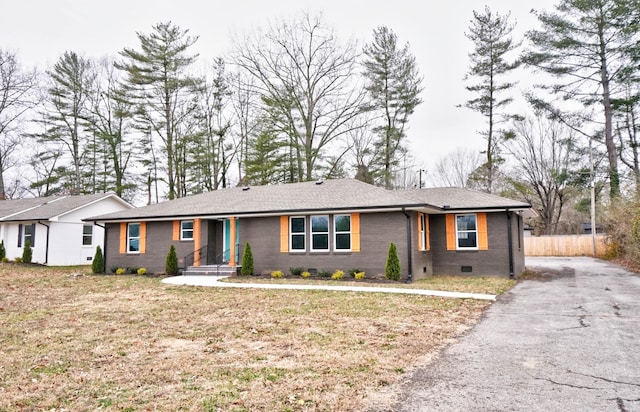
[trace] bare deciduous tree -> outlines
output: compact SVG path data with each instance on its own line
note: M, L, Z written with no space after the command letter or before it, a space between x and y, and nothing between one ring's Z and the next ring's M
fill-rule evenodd
M350 120L360 113L364 94L354 82L357 78L357 49L353 42L343 45L339 43L333 32L324 25L320 17L314 17L307 14L290 22L282 21L270 27L268 31L256 33L241 40L236 40L234 45L233 62L248 73L256 78L259 94L278 115L273 117L283 123L278 128L289 135L292 143L301 153L295 180L312 180L318 168L326 147L335 140L349 132Z

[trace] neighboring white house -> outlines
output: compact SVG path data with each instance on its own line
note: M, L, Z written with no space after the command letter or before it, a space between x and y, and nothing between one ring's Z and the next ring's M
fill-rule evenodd
M91 264L97 245L103 248L104 228L89 222L83 222L84 218L125 210L134 207L113 193L100 194L71 196L58 196L0 201L0 238L4 243L7 257L11 260L22 256L24 245L29 241L33 251L32 262L54 266Z

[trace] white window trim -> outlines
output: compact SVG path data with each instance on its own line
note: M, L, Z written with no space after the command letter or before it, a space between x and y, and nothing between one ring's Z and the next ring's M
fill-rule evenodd
M352 223L350 214L339 214L337 215L333 215L333 247L334 252L352 252L352 241L353 237L352 232ZM340 235L349 234L349 249L337 249L337 237L340 233ZM336 226L337 218L340 217L349 217L349 231L338 231Z
M22 231L22 247L24 248L28 239L30 242L30 247L34 248L33 242L33 238L35 230L35 225L31 224L23 224ZM33 229L33 232L28 235L27 234L27 228L29 228L29 230Z
M309 223L309 233L310 231L309 240L310 241L309 246L311 252L316 252L325 253L331 251L331 247L330 240L331 239L330 232L331 226L330 222L329 215L316 215L310 216ZM314 232L313 229L313 221L312 223L313 218L317 218L319 217L325 217L327 220L327 232ZM313 234L318 234L325 235L326 233L327 239L327 248L323 249L315 249L313 246Z
M82 234L82 246L86 248L90 248L93 247L93 241L95 233L93 225L83 225ZM84 228L87 227L91 227L91 234L92 235L88 235L84 233ZM89 237L90 236L91 240L90 244L85 244L84 241L85 237Z
M192 220L183 220L185 221L180 221L180 240L183 241L190 241L194 240L194 221ZM185 229L183 226L184 223L188 223L189 221L192 225L191 229ZM190 238L184 237L185 230L191 232L191 236Z
M141 236L140 238L141 223L136 222L132 222L127 224L127 236L126 253L129 254L140 254ZM136 223L138 226L138 231L139 233L137 237L131 237L130 234L130 229L131 225L135 225ZM138 239L138 250L136 251L131 251L130 248L130 243L131 239Z
M468 213L464 214L455 214L455 224L456 232L455 230L456 242L456 250L479 250L478 243L479 243L478 226L478 218L476 213ZM460 232L471 233L475 233L476 241L476 247L469 247L459 246L459 239L458 235ZM473 216L475 219L475 230L458 230L458 216Z
M420 216L419 221L419 229L421 240L421 246L420 251L427 251L427 232L426 228L427 222L427 214L423 213L422 213L418 216ZM457 236L457 230L456 232L456 236ZM456 237L456 242L457 242L457 238Z
M307 244L306 239L307 241L307 221L306 216L289 216L289 252L294 253L306 253ZM304 247L301 249L293 249L292 245L293 243L292 239L294 235L300 236L301 234L304 238ZM296 233L292 232L292 219L303 219L303 224L304 232L297 232Z

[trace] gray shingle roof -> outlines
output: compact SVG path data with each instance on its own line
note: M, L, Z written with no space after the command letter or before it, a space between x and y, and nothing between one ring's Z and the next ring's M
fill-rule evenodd
M527 209L531 207L529 204L519 201L483 192L455 187L444 187L442 188L430 188L406 190L405 194L409 197L415 200L440 209L454 210L459 209Z
M412 191L392 191L370 185L354 179L326 180L320 184L316 182L308 182L262 186L253 186L245 190L240 187L223 189L142 207L89 218L96 221L114 221L138 219L170 219L176 217L252 215L261 215L285 213L297 213L329 210L333 211L414 208L423 208L429 205L438 208L448 204L452 208L529 208L528 204L478 192L454 188L432 189L423 189Z
M240 187L228 188L191 196L133 209L90 218L90 220L121 220L143 218L167 218L185 216L224 216L254 214L266 214L284 212L332 210L351 210L385 208L398 208L404 206L417 206L419 202L403 196L397 192L390 191L352 179L324 180L320 185L315 182L307 182L249 187L248 191Z
M98 193L100 194L68 196L58 196L13 200L0 201L0 219L4 221L16 221L47 220L59 216L104 198L114 196L113 194Z

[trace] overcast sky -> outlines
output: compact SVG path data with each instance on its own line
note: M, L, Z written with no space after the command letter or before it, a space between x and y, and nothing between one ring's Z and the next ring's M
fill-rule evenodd
M527 30L538 27L537 19L530 13L531 9L551 10L558 0L494 0L480 1L466 0L396 1L300 0L203 1L135 0L84 1L78 0L31 0L13 1L5 0L0 9L0 47L16 52L23 65L44 68L54 64L64 51L70 50L89 57L114 56L125 47L138 48L136 32L149 33L155 23L170 21L200 38L193 49L205 60L225 55L231 44L231 35L259 26L266 26L270 20L291 17L303 11L323 14L325 22L334 28L342 40L357 39L360 45L371 41L374 28L385 25L393 30L401 44L408 42L424 79L423 103L410 120L409 134L413 154L421 167L429 169L435 160L459 147L483 148L485 142L476 134L483 126L482 116L468 109L455 107L471 97L465 90L463 79L469 64L468 55L473 46L465 36L473 10L482 10L485 5L502 14L511 11L511 21L517 23L515 35L520 36ZM530 73L522 71L520 75L520 86L525 87L532 83Z

